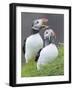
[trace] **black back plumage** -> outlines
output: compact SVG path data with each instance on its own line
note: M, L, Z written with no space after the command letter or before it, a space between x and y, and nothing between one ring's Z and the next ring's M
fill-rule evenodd
M40 55L40 53L42 49L40 49L37 54L35 60L37 62Z
M22 50L25 55L25 47L26 39L24 39L24 42Z

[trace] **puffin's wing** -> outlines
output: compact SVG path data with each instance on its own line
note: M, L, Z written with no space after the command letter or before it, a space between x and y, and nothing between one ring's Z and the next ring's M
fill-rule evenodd
M24 43L22 49L22 50L25 55L25 47L26 39L24 39Z
M40 53L42 49L40 49L37 54L35 59L36 63L40 55Z

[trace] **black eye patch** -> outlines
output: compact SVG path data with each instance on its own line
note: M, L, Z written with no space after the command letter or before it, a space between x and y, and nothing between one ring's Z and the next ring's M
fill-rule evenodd
M36 24L40 23L38 22L37 20Z
M45 33L48 34L48 32Z
M39 22L40 21L37 21L33 24L38 24Z

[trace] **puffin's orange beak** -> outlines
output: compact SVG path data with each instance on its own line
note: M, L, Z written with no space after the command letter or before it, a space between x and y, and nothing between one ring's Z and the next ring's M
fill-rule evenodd
M55 32L54 32L52 32L52 36L54 36L56 40L56 34Z
M48 19L44 18L42 18L42 27L48 26Z

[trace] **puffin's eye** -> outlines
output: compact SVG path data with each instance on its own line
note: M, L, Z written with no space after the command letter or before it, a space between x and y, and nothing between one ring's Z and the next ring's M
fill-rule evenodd
M40 22L37 21L36 23L38 24Z
M48 34L48 32L45 33Z
M39 22L40 21L37 21L33 24L38 24Z

